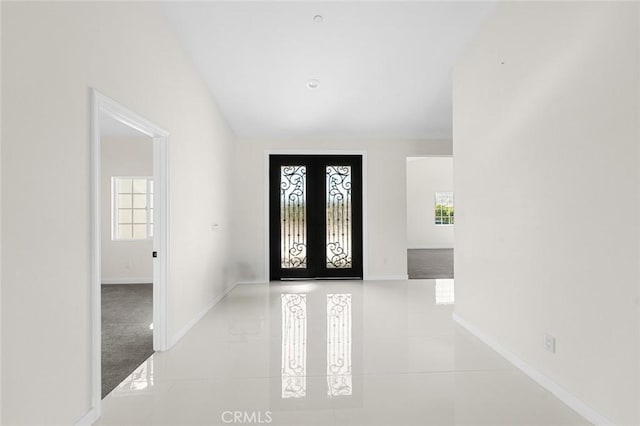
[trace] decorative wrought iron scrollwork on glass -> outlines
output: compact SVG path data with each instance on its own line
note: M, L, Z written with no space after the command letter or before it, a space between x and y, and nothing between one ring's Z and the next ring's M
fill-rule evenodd
M285 269L303 269L307 267L307 241L306 218L306 166L281 166L280 195L281 267Z
M282 390L282 398L301 398L306 396L306 361L307 327L306 294L281 294L282 326L282 363L281 368Z
M340 268L352 268L352 192L352 185L351 181L352 175L351 166L326 166L326 173L326 257L326 267L331 269Z
M352 294L327 294L327 373L328 397L335 397L352 395L352 359L351 355L352 343L352 319L351 306Z

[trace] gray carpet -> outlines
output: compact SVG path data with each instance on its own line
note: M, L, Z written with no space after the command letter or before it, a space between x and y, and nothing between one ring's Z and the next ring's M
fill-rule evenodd
M103 398L153 353L153 331L149 328L153 318L153 293L152 284L126 284L122 285L102 285L102 389Z
M454 254L453 249L408 249L408 273L409 279L435 279L454 278Z

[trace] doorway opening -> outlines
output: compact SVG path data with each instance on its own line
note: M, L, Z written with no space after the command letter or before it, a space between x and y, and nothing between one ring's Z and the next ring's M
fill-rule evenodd
M136 368L154 352L167 349L167 294L166 287L168 275L168 133L157 126L95 90L92 90L91 128L92 166L92 277L91 281L92 345L92 408L98 418L101 410L101 400Z
M269 259L271 280L294 279L363 279L362 175L362 155L270 155L269 160Z
M447 156L437 157L407 157L407 259L409 279L454 279L454 233L455 213L453 179L453 157Z
M101 160L101 317L101 356L102 398L115 389L120 390L120 383L153 353L153 212L154 208L153 189L153 139L103 113L100 118Z

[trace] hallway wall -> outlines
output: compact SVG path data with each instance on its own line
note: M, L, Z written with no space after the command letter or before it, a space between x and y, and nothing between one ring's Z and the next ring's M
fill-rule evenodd
M90 86L95 88L170 132L170 254L168 299L170 340L235 281L229 272L230 189L227 184L231 169L233 135L221 116L209 93L155 4L130 2L2 2L2 231L2 424L73 424L86 414L91 406L90 373ZM222 224L216 231L212 230L212 223Z
M235 149L233 192L235 226L233 234L238 237L234 242L234 258L238 260L235 266L241 281L269 281L265 269L266 256L265 249L267 239L266 218L269 212L265 211L266 201L265 178L268 168L266 153L320 153L324 151L347 152L367 152L366 181L365 233L368 243L364 248L365 266L365 277L371 279L390 279L407 278L406 158L410 156L433 155L451 155L451 141L388 141L348 141L303 140L287 141L252 140L239 140Z
M619 2L499 3L454 70L454 141L456 202L455 265L456 287L456 314L614 424L638 424L639 377L638 314L640 189L639 160L640 121L639 4ZM544 349L544 334L556 336L556 354Z

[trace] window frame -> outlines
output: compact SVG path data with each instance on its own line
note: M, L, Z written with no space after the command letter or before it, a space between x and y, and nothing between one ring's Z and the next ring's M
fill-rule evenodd
M121 242L129 242L153 240L154 210L151 199L154 193L150 191L153 185L153 176L124 176L120 175L111 177L111 240ZM146 179L146 208L145 206L146 213L145 234L145 238L134 238L132 233L132 238L119 238L119 228L120 224L118 220L119 202L118 180L124 180L127 179ZM132 206L132 213L134 209Z
M433 224L436 226L453 226L455 222L455 202L454 191L434 191L434 204L433 206L434 220ZM449 208L453 209L454 214L450 214L447 216L449 223L437 223L440 216L442 222L442 220L445 216L440 215L439 217L436 213L438 205L442 205ZM439 197L439 194L447 194L447 204L438 201L443 197Z

